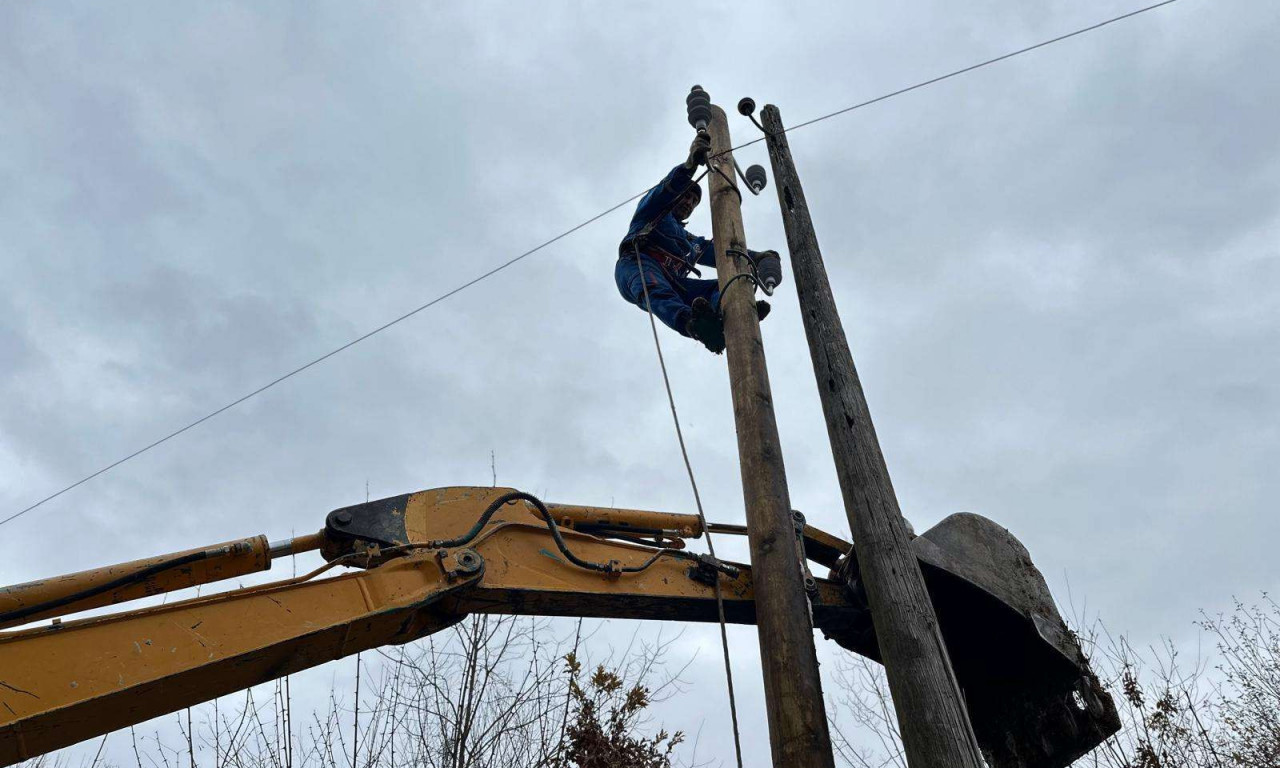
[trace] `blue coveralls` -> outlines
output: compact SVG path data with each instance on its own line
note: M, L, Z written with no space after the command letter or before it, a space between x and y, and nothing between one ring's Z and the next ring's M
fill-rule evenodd
M638 248L653 314L663 323L686 337L686 326L691 316L690 303L699 296L706 298L718 313L720 293L717 280L687 277L696 265L715 267L715 253L713 240L690 234L670 210L676 200L693 185L693 170L679 164L661 182L644 196L638 204L627 234L619 246L619 257L615 269L615 280L622 297L645 312L646 308L640 268L635 257Z

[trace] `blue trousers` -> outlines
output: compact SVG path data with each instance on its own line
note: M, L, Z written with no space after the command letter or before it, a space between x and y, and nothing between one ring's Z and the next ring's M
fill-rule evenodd
M715 311L719 311L720 290L717 280L670 276L654 259L641 254L644 280L647 284L650 304L654 315L663 323L682 335L687 335L685 327L691 316L690 304L696 297L704 297L710 302ZM615 270L615 278L618 289L623 298L641 310L646 311L644 288L641 283L641 271L633 254L619 257Z

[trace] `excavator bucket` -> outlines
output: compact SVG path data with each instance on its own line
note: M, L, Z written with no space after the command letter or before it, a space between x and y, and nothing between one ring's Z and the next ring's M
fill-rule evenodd
M964 513L950 516L912 541L934 605L953 668L962 689L975 734L991 768L1065 768L1116 732L1120 725L1114 703L1091 670L1079 644L1060 616L1043 577L1032 562L1025 547L1006 529L979 515ZM855 626L825 627L828 637L850 650L880 659L869 610ZM833 569L831 578L845 581L855 596L866 597L859 577L856 549Z

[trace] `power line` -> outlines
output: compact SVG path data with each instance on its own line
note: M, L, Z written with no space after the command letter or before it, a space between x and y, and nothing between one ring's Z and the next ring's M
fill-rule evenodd
M451 297L496 274L640 198L654 187L650 187L610 207L540 244L382 325L287 373L206 415L115 461L0 521L2 526L91 480L184 433L363 341ZM1165 0L1000 56L825 114L786 128L783 132L789 132L899 96L1092 31L1173 3L1178 0ZM763 136L731 148L729 152L764 141Z
M1138 9L1021 49L1016 50L958 70L843 108L797 124L784 129L781 133L788 133L810 125L908 93L988 66L1101 28L1177 2L1177 0L1164 0L1158 3ZM762 136L731 148L730 152L764 141L767 138Z
M626 205L647 193L646 189L507 261L400 316L285 374L173 432L96 471L0 521L3 525L79 486L213 418L300 373L397 324L510 267L518 262Z

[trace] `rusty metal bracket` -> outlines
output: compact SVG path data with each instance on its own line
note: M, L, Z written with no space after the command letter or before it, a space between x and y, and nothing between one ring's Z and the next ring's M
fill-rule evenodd
M437 549L433 554L434 561L448 581L454 582L460 579L472 577L483 570L484 564L484 559L476 550L469 548L461 548L456 550L444 549Z
M805 538L806 518L799 510L792 510L791 515L792 522L795 533L795 544L798 561L802 574L805 591L811 595L818 590L817 582L808 565L808 559L805 552Z

